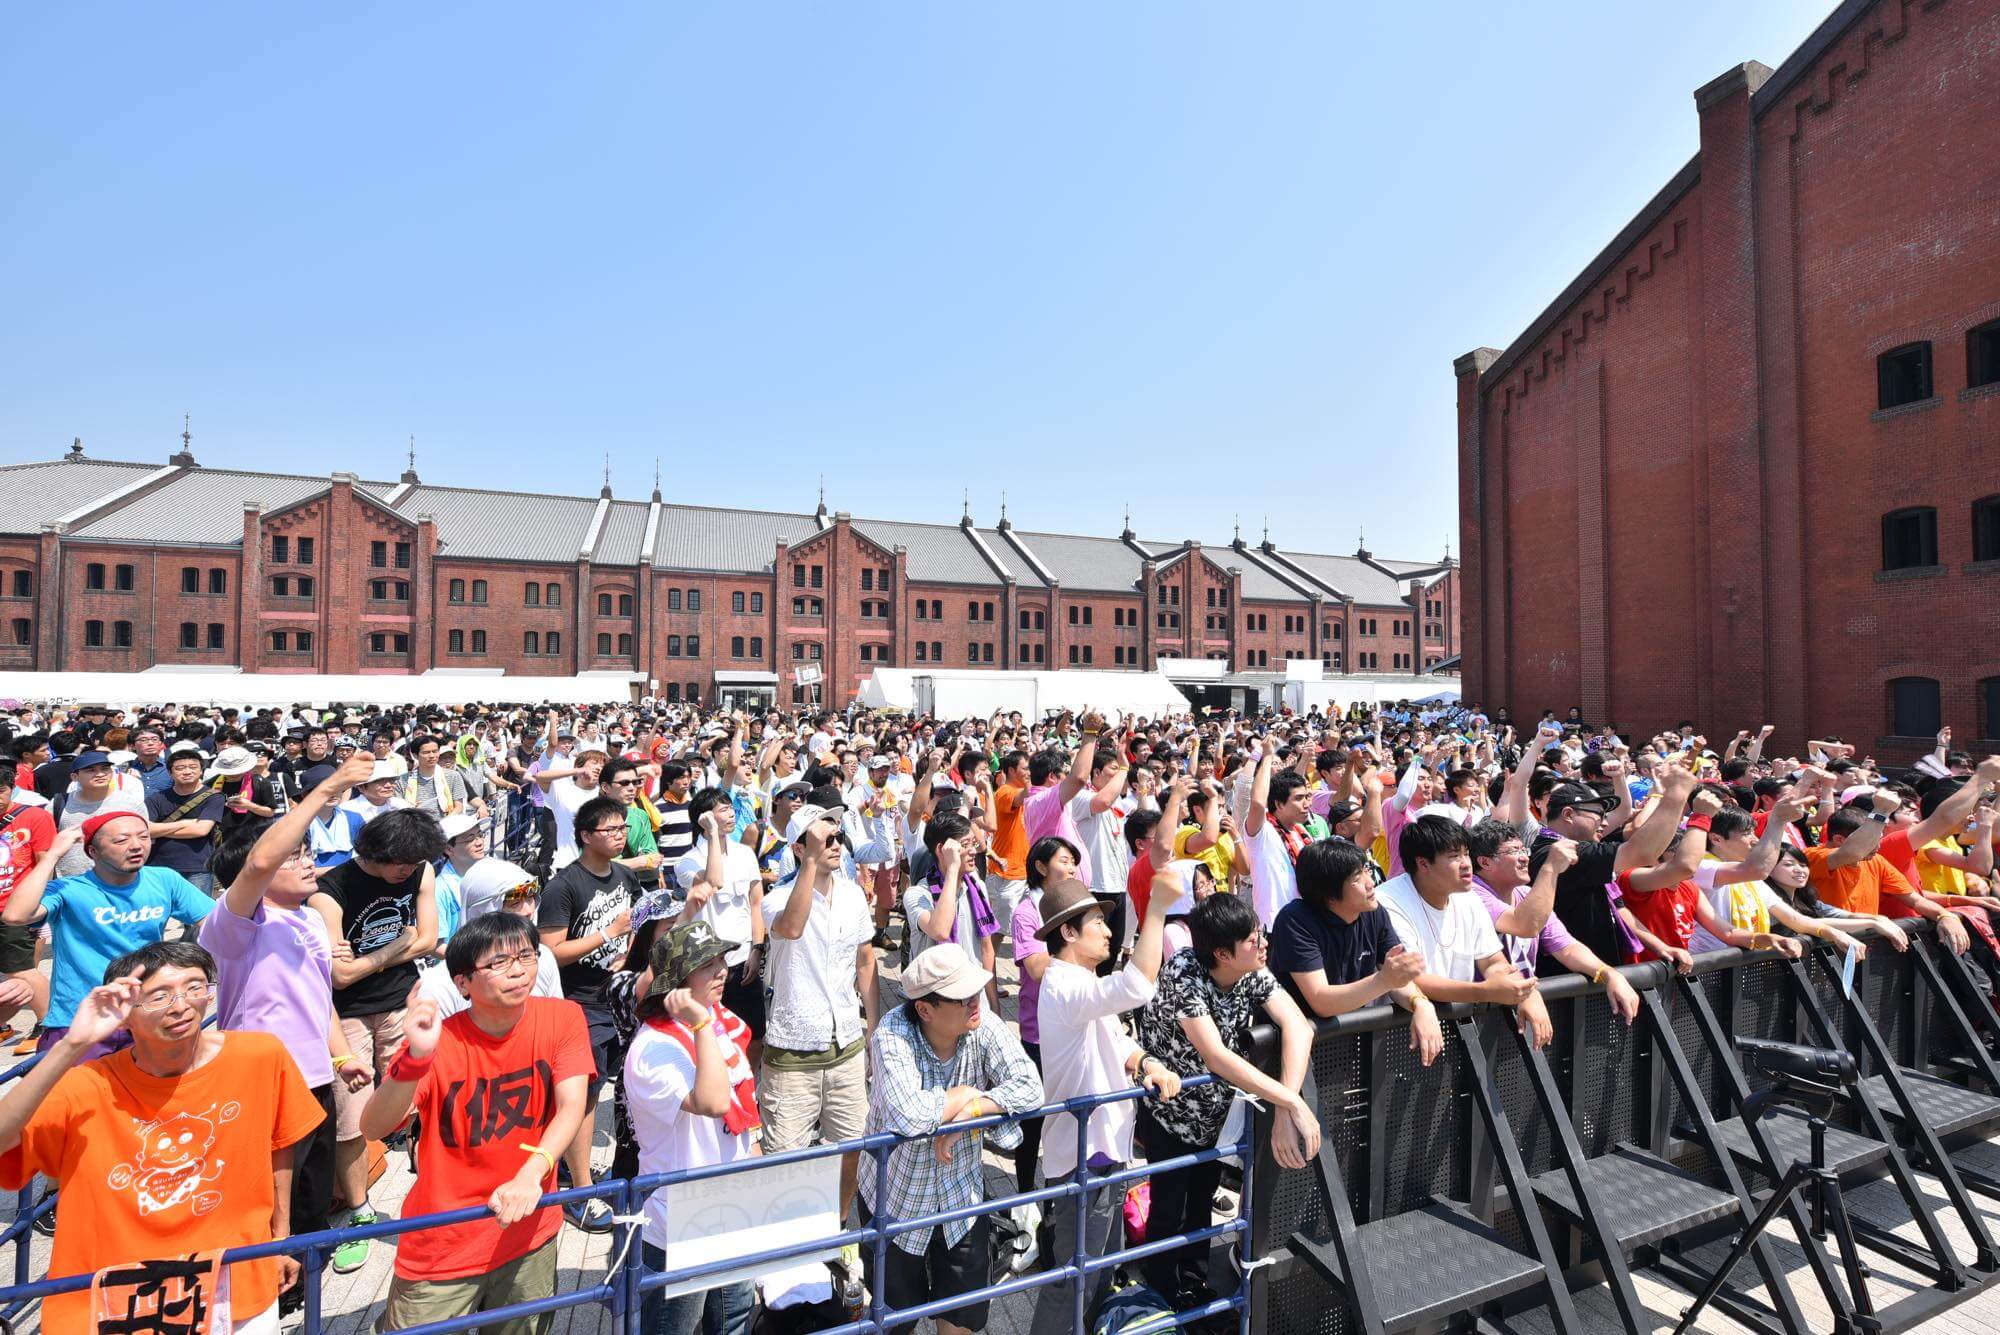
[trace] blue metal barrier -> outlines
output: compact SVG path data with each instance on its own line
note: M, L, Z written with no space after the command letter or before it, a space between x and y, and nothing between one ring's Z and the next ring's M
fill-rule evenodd
M641 1302L648 1291L746 1268L779 1264L850 1243L873 1249L875 1278L866 1315L821 1335L884 1335L929 1316L1065 1281L1074 1280L1074 1329L1085 1330L1088 1278L1115 1266L1193 1244L1235 1237L1242 1280L1234 1294L1175 1317L1175 1328L1235 1310L1240 1335L1251 1335L1251 1179L1260 1126L1268 1123L1254 1105L1247 1110L1242 1138L1231 1144L1098 1176L1089 1173L1086 1143L1090 1110L1150 1095L1136 1087L1047 1106L1025 1116L1075 1113L1079 1168L1070 1181L917 1218L876 1217L868 1226L805 1242L664 1272L647 1272L637 1257L636 1220L651 1193L667 1186L724 1177L764 1167L857 1152L874 1158L878 1202L888 1201L889 1153L900 1145L994 1127L1023 1118L998 1115L960 1122L918 1138L879 1133L847 1142L556 1191L541 1198L543 1207L604 1198L622 1218L611 1237L612 1254L621 1264L596 1284L573 1291L407 1329L409 1335L446 1335L517 1317L599 1303L611 1308L614 1330L639 1335ZM1155 1174L1229 1157L1239 1157L1245 1174L1237 1218L1204 1229L1157 1239L1094 1257L1085 1254L1081 1227L1073 1256L1046 1269L900 1311L886 1307L882 1292L888 1249L894 1237L922 1228L1071 1197L1083 1211L1085 1192L1122 1189ZM322 1274L333 1249L349 1241L377 1239L489 1217L491 1211L481 1206L410 1218L325 1230L226 1251L222 1260L230 1263L283 1255L300 1257L304 1274L304 1335L323 1331ZM10 1318L35 1300L88 1287L89 1274L20 1283L28 1264L32 1215L53 1206L46 1200L0 1235L15 1242L15 1283L0 1290L0 1311ZM0 1082L18 1077L34 1064L33 1058L1 1076ZM1184 1090L1212 1082L1216 1077L1203 1074L1184 1081Z

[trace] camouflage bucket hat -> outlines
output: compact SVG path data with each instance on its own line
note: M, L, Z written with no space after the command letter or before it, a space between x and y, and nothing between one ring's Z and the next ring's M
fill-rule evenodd
M739 944L721 939L706 921L696 920L675 927L657 938L652 946L650 963L654 975L647 996L658 996L684 986L689 975L706 964L735 950Z

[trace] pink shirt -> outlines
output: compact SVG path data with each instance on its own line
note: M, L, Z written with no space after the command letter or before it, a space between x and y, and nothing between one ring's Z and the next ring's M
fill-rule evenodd
M1039 907L1040 893L1032 890L1023 896L1011 919L1011 932L1014 956L1017 965L1034 956L1047 954L1047 946L1037 935L1044 922ZM1020 972L1020 987L1018 1013L1019 1035L1023 1042L1039 1043L1038 1002L1042 983L1023 968Z
M1023 810L1026 835L1030 850L1039 839L1053 835L1067 840L1076 848L1079 856L1078 879L1094 885L1088 852L1061 793L1062 779L1057 780L1043 787L1033 790L1026 799Z

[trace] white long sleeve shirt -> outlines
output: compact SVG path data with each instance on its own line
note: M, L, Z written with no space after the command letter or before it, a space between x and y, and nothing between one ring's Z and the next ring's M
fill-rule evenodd
M1045 1099L1051 1103L1130 1088L1125 1066L1139 1046L1119 1024L1119 1014L1142 1007L1152 1000L1157 986L1132 963L1105 979L1076 964L1054 958L1044 975L1037 1007ZM1128 1100L1094 1109L1088 1118L1086 1156L1102 1155L1121 1165L1132 1160L1137 1101ZM1042 1138L1043 1175L1052 1180L1076 1169L1077 1131L1074 1115L1065 1113L1048 1118Z

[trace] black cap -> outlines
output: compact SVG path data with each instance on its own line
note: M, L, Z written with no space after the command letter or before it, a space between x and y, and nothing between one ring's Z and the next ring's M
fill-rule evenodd
M1552 819L1565 810L1584 810L1605 813L1617 806L1617 799L1588 787L1576 784L1563 784L1550 791L1546 801L1545 809L1548 817Z

